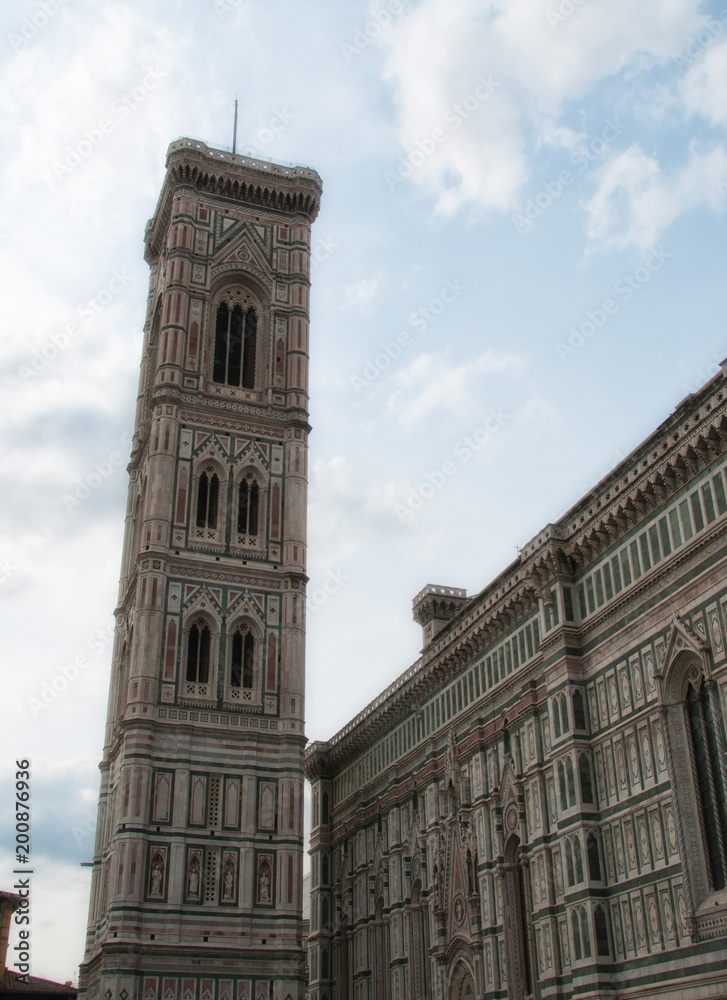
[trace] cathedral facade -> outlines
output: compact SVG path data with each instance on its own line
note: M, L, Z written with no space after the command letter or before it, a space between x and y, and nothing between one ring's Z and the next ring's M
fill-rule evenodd
M727 691L727 380L724 370L684 402L654 433L557 523L547 525L500 576L473 598L460 589L427 585L414 600L414 617L424 628L421 657L330 741L312 743L306 752L306 772L312 784L310 1000L464 1000L546 998L702 998L727 996L727 788L725 754Z
M310 228L320 206L321 182L315 171L238 157L185 138L169 146L165 181L144 241L151 271L130 477L85 957L81 968L80 995L102 1000L302 1000L305 988L305 952L302 921L304 682Z

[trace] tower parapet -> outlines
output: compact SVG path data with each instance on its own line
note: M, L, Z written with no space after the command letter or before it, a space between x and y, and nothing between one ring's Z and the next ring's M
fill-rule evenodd
M423 646L427 646L446 624L468 601L466 589L427 584L412 601L414 620L423 627Z

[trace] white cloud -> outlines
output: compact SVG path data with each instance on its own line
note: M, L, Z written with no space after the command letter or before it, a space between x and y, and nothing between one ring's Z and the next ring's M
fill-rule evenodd
M343 309L355 308L363 313L369 313L384 284L384 273L382 269L371 278L361 280L344 288L344 294Z
M470 412L475 404L474 391L484 375L507 372L513 375L520 375L524 368L524 359L521 355L504 353L488 350L470 362L458 365L448 365L441 354L419 354L410 365L392 376L394 387L387 400L386 418L394 417L407 430L419 425L427 417L436 411L463 414Z
M424 0L405 18L389 27L380 41L386 52L385 77L394 87L399 114L399 141L404 154L388 183L393 187L405 178L436 199L436 210L448 215L463 207L509 210L530 173L529 148L543 139L568 145L575 137L559 130L557 119L568 102L582 98L602 82L618 73L641 70L666 59L678 49L686 34L698 24L699 0L647 0L635 6L630 0L589 0L555 25L548 13L559 9L555 0L468 0L453 5L447 0ZM492 95L477 102L478 80L494 80ZM431 142L437 128L444 134L437 142Z
M727 153L721 145L706 150L695 143L690 148L689 161L681 168L665 176L657 159L646 155L637 143L611 159L600 172L597 190L585 206L588 216L587 229L588 237L605 248L624 249L632 245L643 252L656 245L671 222L684 211L704 204L719 212L725 207L722 192L727 172Z
M705 118L713 125L718 126L727 124L727 40L704 51L702 57L689 69L684 78L680 90L687 111Z

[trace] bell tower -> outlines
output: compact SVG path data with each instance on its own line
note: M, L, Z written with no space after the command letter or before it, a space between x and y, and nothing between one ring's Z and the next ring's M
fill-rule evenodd
M319 209L322 182L315 171L232 155L186 138L170 144L161 196L144 237L151 272L130 476L86 945L79 993L93 1000L302 1000L305 988L302 908L304 696L310 229Z

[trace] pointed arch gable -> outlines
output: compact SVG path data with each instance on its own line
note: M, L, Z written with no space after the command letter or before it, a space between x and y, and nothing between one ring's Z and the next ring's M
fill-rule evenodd
M517 777L512 759L507 760L503 769L500 785L499 794L499 799L503 811L510 802L518 802L521 796L521 783Z
M660 685L662 704L667 705L680 703L683 699L688 681L686 675L691 664L698 664L707 677L711 676L710 663L708 649L704 643L675 612L672 616L671 625L663 658L660 665L655 669L655 675Z
M447 954L449 969L449 985L448 1000L473 1000L477 995L475 965L472 954L465 942L455 939L447 950Z

